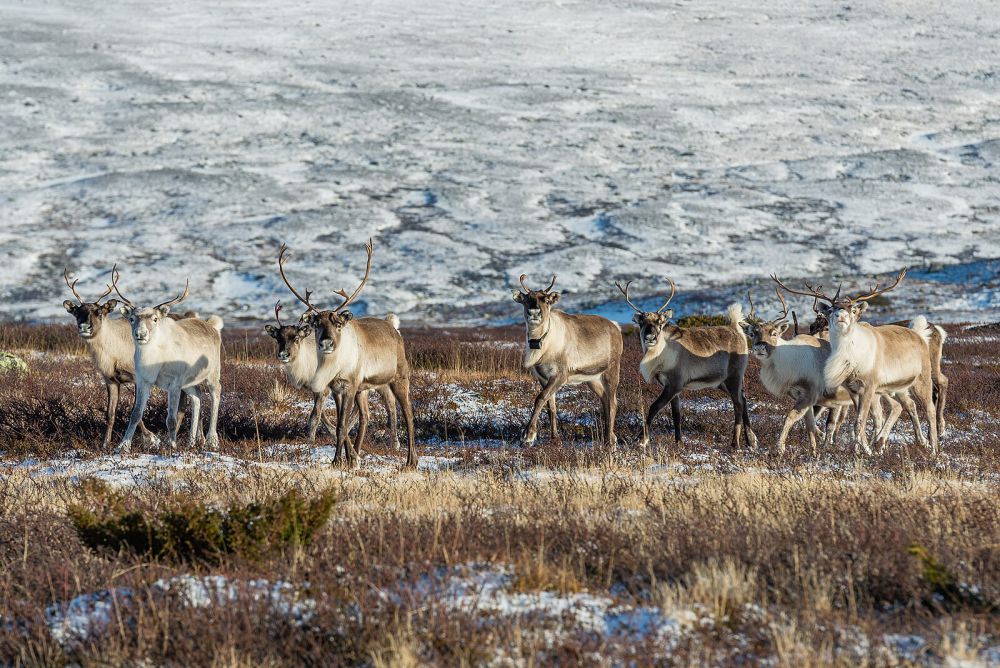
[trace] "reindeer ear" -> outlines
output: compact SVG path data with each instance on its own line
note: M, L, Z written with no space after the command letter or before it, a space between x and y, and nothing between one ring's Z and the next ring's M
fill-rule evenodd
M753 327L752 323L743 320L740 324L741 328L747 337L752 337Z
M74 313L76 306L75 302L71 300L66 300L63 302L63 306L68 313Z
M523 303L523 299L524 295L519 289L512 290L513 300L519 303ZM70 303L72 302L67 302Z
M856 304L857 313L859 317L865 312L868 307L868 301L863 301Z
M788 330L791 325L792 324L786 321L778 324L776 328L777 335L780 337L784 335L784 333Z
M102 309L105 314L109 314L113 312L116 308L119 303L117 299L110 299L102 305Z
M668 309L661 314L664 320L664 321L668 321L672 319L674 314L674 310L672 309Z
M131 316L133 312L133 308L127 305L123 305L118 309L121 314L127 318Z
M157 311L164 317L168 316L170 311L170 306L168 305L165 305L157 307Z
M267 334L272 337L277 338L278 329L275 325L267 324L264 328Z
M314 318L315 314L311 311L308 311L300 317L300 326L303 325L310 327L314 324Z
M641 313L635 313L632 318L632 321L636 323L637 324L641 325L643 320L642 315Z
M553 305L559 302L560 298L560 292L551 292L546 295L545 300L548 305Z
M354 317L353 313L349 310L341 312L341 318L345 324L353 319Z
M833 306L825 302L820 302L817 307L817 310L825 317L829 318L833 310Z

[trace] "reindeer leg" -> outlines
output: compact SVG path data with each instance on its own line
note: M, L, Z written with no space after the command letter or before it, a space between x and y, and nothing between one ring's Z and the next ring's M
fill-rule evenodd
M387 416L390 444L397 451L401 448L398 436L398 422L396 400L389 386L381 386L378 391L382 398Z
M645 449L648 445L650 438L652 421L663 407L672 401L679 393L673 389L672 383L665 384L660 394L649 407L644 424L643 436L639 444L640 448ZM681 443L679 421L675 422L675 440L678 447Z
M532 414L526 431L522 440L522 446L527 447L533 445L537 437L537 425L541 411L547 403L550 396L554 395L558 388L564 384L565 373L557 373L550 377L541 391L536 397Z
M606 410L605 440L609 448L613 449L617 447L617 439L615 433L615 423L617 412L617 390L620 378L620 371L618 363L612 363L607 372L603 375L605 384L604 389L605 394Z
M392 393L397 399L402 410L407 429L407 458L403 468L410 469L416 469L418 464L415 447L415 437L413 413L409 395L409 378L406 376L395 379L390 385Z
M888 395L881 395L873 401L872 412L875 434L875 449L878 454L883 454L887 445L889 436L903 409L901 403L894 398ZM890 409L888 417L885 416L882 401L883 397L888 402Z
M558 444L562 442L558 431L557 408L555 393L553 393L549 398L547 402L547 407L549 416L550 434L550 438L553 443ZM541 390L544 391L545 383L541 383Z
M874 387L865 386L860 396L860 405L857 416L857 427L855 445L855 454L858 455L863 451L865 455L871 455L872 453L868 443L867 432L867 421L871 409L871 405L876 396Z
M731 449L735 451L739 448L743 433L743 413L745 410L745 400L742 393L742 374L738 376L731 376L725 381L724 385L725 389L729 392L734 409L734 426L731 444Z
M674 429L675 441L678 445L681 441L682 435L682 417L680 395L676 394L670 401L673 425Z
M939 373L934 384L934 403L936 410L937 429L939 437L942 438L947 436L947 426L945 418L945 409L947 400L948 382L948 378L943 375L943 373Z
M358 431L355 443L356 453L360 456L365 439L370 416L368 398L368 391L357 392L355 399L355 405L359 414L359 424Z
M745 394L743 390L743 379L741 376L740 383L740 393L742 401L742 420L744 428L744 437L749 448L753 449L757 447L758 443L758 439L752 429L750 422L750 414Z
M325 401L330 394L329 388L325 388L320 392L314 394L314 403L309 418L307 436L307 440L311 443L315 442L318 429L321 420L324 426L331 435L336 432L332 429L324 414Z
M916 399L927 416L928 420L930 452L933 456L937 456L939 449L939 441L935 408L933 400L933 386L929 374L923 374L913 386L913 392L916 396Z
M198 442L199 436L203 436L200 425L201 419L201 399L199 387L185 388L184 392L189 399L191 419L189 430L188 447L194 449Z
M209 422L208 429L205 439L205 446L210 449L217 448L219 444L218 427L218 418L221 406L221 383L219 377L216 377L206 381L205 383L209 396L210 403L209 408ZM200 416L193 415L193 419L197 417L200 423Z
M118 402L120 393L120 386L118 382L113 380L106 380L107 397L106 412L106 431L102 445L102 451L107 451L110 447Z
M136 396L129 422L124 435L117 449L117 454L129 454L131 447L131 443L139 423L148 403L151 387L137 382L135 386L136 388Z

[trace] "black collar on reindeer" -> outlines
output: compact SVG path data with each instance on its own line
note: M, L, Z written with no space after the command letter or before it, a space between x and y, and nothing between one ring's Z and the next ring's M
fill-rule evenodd
M529 349L540 349L544 340L548 335L550 331L551 326L538 338L529 338L528 343Z

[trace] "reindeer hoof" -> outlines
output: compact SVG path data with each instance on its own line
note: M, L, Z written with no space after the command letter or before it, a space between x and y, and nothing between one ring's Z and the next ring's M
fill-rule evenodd
M123 441L114 449L114 454L120 456L128 456L131 452L131 441Z

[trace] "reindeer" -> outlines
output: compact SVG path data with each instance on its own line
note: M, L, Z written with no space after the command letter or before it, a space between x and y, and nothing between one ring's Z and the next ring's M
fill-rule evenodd
M128 320L135 345L134 361L135 365L136 399L127 429L119 446L119 452L128 453L136 427L146 408L151 389L154 385L166 390L168 395L167 431L171 450L176 446L180 393L187 394L191 408L191 425L188 443L190 448L195 445L200 427L201 401L197 387L204 385L210 397L210 417L206 443L210 448L218 445L217 423L221 394L221 340L222 318L213 315L206 320L195 318L176 320L169 317L171 307L183 301L189 295L189 280L179 296L150 308L137 307L123 295L117 285L118 273L116 267L112 270L112 285L123 303L121 312Z
M93 302L85 302L76 288L79 278L70 282L68 267L64 272L64 280L78 302L64 300L63 307L76 318L78 335L84 340L93 362L105 382L107 394L106 417L106 428L102 449L106 450L110 447L121 385L134 383L134 347L128 321L110 318L119 301L111 298L102 305L100 301L112 293L114 288L108 284L107 290ZM159 440L140 419L138 426L146 438L155 445Z
M808 435L813 454L817 454L818 431L815 421L815 407L825 407L831 411L824 440L824 447L832 443L841 422L840 417L853 402L853 397L846 387L827 392L823 370L831 353L831 343L812 335L798 335L789 340L782 338L789 326L787 318L789 309L779 289L774 288L783 309L777 317L767 321L755 316L755 307L749 294L750 312L744 320L743 328L751 345L751 353L760 363L760 380L771 396L791 398L795 405L787 413L778 441L778 451L784 454L787 437L794 424L805 417ZM876 400L872 407L877 426L883 425L882 404Z
M646 382L658 381L664 388L647 411L640 447L645 448L649 441L653 419L667 403L671 403L675 441L679 445L682 439L680 393L685 390L719 388L729 392L734 408L734 425L731 447L737 449L743 437L751 448L757 446L757 438L751 428L743 387L745 371L749 360L747 341L739 325L743 318L741 305L734 303L728 309L729 325L681 328L669 322L673 315L673 309L666 309L676 293L676 284L668 278L672 290L663 305L654 312L646 312L631 302L628 293L630 283L616 285L636 314L633 319L639 327L640 340L644 354L639 369Z
M869 292L853 297L841 297L841 289L831 298L819 289L806 285L806 291L792 290L773 277L782 288L791 293L817 298L820 302L819 309L831 324L830 337L832 351L824 369L827 388L833 390L845 385L858 394L858 409L855 448L871 454L866 429L868 415L879 394L891 395L905 407L912 421L917 442L936 455L939 446L937 416L934 408L931 351L932 329L922 315L912 321L909 328L898 325L874 326L861 320L870 300L897 287L906 275L905 267L890 286L881 289L878 282ZM911 392L928 416L930 442L924 437ZM889 418L876 433L875 442L884 444L894 420L891 413Z
M352 403L356 404L365 422L359 425L358 444L363 442L367 408L365 391L388 385L387 410L391 414L395 410L391 398L395 398L403 412L408 438L405 468L417 468L417 457L415 452L413 414L409 394L409 370L403 340L398 330L398 318L391 313L386 319L367 317L355 319L348 307L356 298L368 280L372 264L373 242L366 243L367 263L364 278L350 296L342 289L337 292L343 301L333 309L321 311L312 304L310 290L302 296L285 277L286 284L292 292L308 309L302 318L304 323L313 327L318 357L318 367L308 386L316 394L331 390L337 407L337 442L334 462L338 461L343 450L349 467L357 465L358 454L348 438ZM279 254L279 267L283 264L287 248L283 245Z
M513 289L513 300L523 305L526 328L526 345L523 355L523 365L541 385L541 390L535 399L532 414L522 440L523 446L530 446L536 441L539 417L542 409L548 404L551 440L559 441L557 421L556 392L564 385L586 383L601 401L605 443L610 447L617 447L614 425L617 409L617 392L623 343L620 327L608 319L594 315L573 315L551 308L560 300L560 293L551 291L557 279L553 276L549 286L541 290L531 290L525 283L526 275L522 274L519 279L522 290Z
M264 331L277 342L277 359L282 365L286 378L291 385L299 389L308 387L318 368L319 359L313 329L300 318L296 324L283 324L280 317L282 306L280 301L276 303L274 312L277 325L267 324ZM314 406L309 418L308 435L309 442L314 442L320 421L331 436L336 438L336 423L330 420L322 409L330 392L329 387L325 390L314 397ZM377 388L383 399L395 448L399 450L397 417L395 407L395 403L388 386ZM359 434L365 434L369 417L367 391L360 395L366 399L358 402L361 419ZM364 444L359 440L357 446L359 450ZM393 324L398 330L398 317Z

